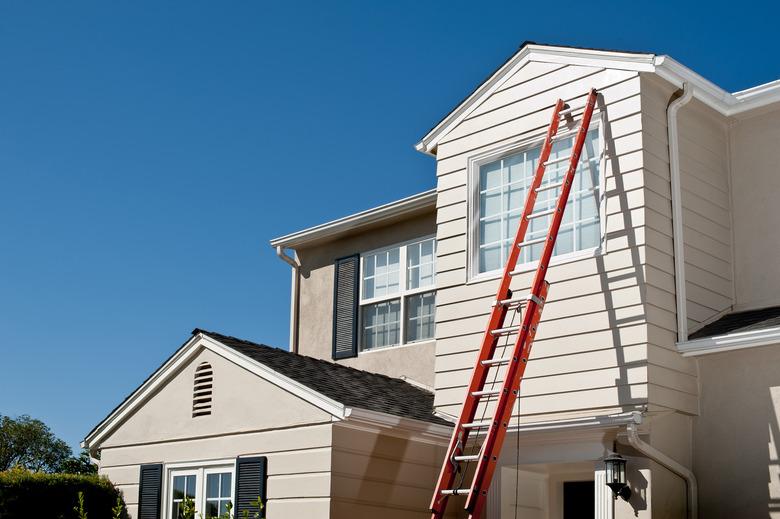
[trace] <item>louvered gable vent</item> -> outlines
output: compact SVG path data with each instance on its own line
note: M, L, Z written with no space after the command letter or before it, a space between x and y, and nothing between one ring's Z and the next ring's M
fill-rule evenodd
M211 365L206 362L202 362L196 369L194 378L193 405L192 416L195 417L210 415L212 408L213 372Z

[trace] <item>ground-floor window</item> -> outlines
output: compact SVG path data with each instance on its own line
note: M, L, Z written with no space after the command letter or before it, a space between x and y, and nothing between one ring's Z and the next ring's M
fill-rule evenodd
M206 519L219 517L227 512L228 503L232 503L234 483L234 466L210 466L208 467L193 467L173 468L169 470L167 497L167 519L183 519L188 509L193 508L195 512L195 517L202 517Z

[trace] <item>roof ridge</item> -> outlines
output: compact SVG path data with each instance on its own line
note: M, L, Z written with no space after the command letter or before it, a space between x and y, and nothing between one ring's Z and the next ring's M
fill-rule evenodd
M433 394L433 392L414 385L398 377L393 377L383 374L356 368L329 361L319 358L290 351L260 343L257 343L217 332L211 331L196 327L192 332L192 336L201 333L210 336L222 337L228 339L234 340L247 345L276 350L281 352L310 360L319 363L327 364L330 367L335 367L342 370L349 370L354 372L382 378L393 381L399 382L424 393Z

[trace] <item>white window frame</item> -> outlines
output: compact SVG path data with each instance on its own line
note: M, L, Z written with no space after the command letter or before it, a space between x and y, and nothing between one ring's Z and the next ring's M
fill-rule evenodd
M467 182L469 210L467 216L468 231L467 236L467 270L468 276L467 283L475 283L498 278L503 274L503 264L500 269L479 273L479 224L480 194L479 183L480 167L491 162L543 145L546 134L546 127L543 132L532 137L505 144L469 158ZM589 130L598 129L599 180L599 244L595 247L553 256L550 261L550 267L599 255L605 250L606 230L606 150L604 134L604 114L597 109L593 114ZM515 271L523 272L535 270L539 260L517 264Z
M359 285L359 301L358 350L359 354L368 354L389 349L422 344L434 341L434 338L406 342L406 316L407 306L406 301L408 297L429 292L436 292L436 234L431 234L369 251L360 254ZM395 345L379 347L368 350L363 350L363 307L369 305L396 299L400 299L400 310L399 343ZM364 286L363 282L364 262L367 257L397 248L399 249L399 291L393 294L364 299ZM433 240L434 268L434 285L411 289L407 289L407 246L428 240Z
M165 465L165 472L166 476L163 480L162 490L163 494L163 509L162 517L166 519L175 519L172 514L173 497L172 493L174 476L191 475L196 475L196 496L194 501L197 512L203 512L205 517L206 491L206 475L212 473L231 473L231 501L235 505L235 459L223 459L198 462L179 463Z

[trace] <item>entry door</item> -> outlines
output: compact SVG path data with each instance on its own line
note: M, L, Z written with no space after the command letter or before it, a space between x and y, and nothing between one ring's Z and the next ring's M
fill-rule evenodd
M565 481L563 484L563 519L595 519L594 503L595 497L594 481Z

